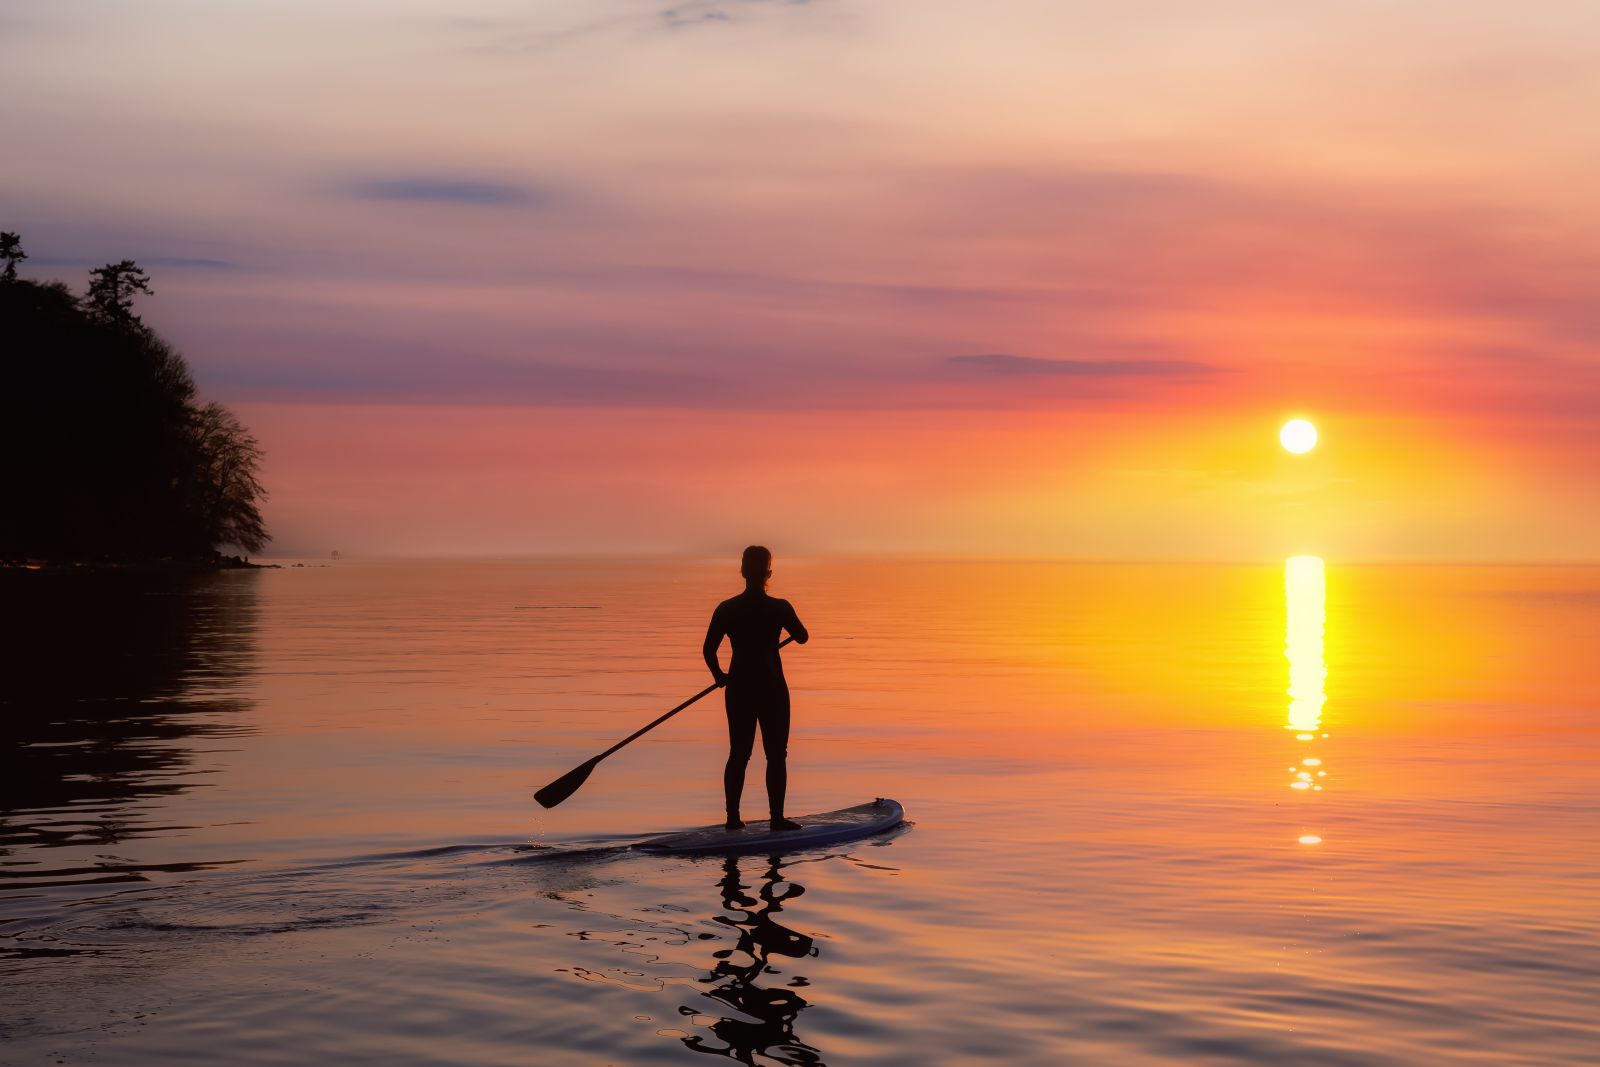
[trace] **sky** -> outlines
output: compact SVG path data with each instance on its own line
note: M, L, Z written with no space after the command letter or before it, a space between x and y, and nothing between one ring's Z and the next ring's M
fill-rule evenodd
M1591 0L1348 0L1286 4L1264 0L967 3L828 0L187 2L9 0L0 11L0 227L23 234L27 275L82 285L90 266L131 256L153 276L139 312L191 362L205 397L232 405L262 442L275 554L717 554L760 540L783 554L880 553L1105 559L1594 560L1600 518L1600 63L1600 12ZM1278 426L1297 415L1317 423L1322 443L1302 458L1278 447Z

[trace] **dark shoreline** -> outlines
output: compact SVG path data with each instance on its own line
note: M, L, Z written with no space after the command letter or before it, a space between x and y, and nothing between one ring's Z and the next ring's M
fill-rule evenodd
M0 571L9 572L65 573L166 573L207 572L225 570L282 569L280 564L258 564L239 556L221 556L214 559L170 559L131 561L68 561L46 560L0 561Z

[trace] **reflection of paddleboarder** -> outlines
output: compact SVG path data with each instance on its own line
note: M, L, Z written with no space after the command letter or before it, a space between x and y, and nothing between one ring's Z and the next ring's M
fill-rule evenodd
M744 592L719 604L712 617L703 648L704 658L718 686L724 686L731 748L724 774L727 828L741 829L740 804L745 772L759 724L766 761L766 781L772 830L799 830L799 824L785 818L786 753L790 722L790 699L779 652L780 634L786 630L801 644L810 637L788 601L767 596L766 584L771 575L771 552L762 546L749 546L744 551L740 569L747 585ZM732 656L727 673L721 669L717 654L724 636L731 640Z
M819 1067L823 1062L819 1050L797 1038L794 1029L798 1016L809 1004L795 989L810 984L802 975L791 976L786 988L768 988L759 984L764 975L778 973L770 964L773 956L801 960L818 955L812 938L780 924L774 916L784 910L784 902L802 894L805 887L784 877L779 856L772 856L753 887L745 884L736 857L726 857L719 886L726 914L714 920L738 933L735 947L714 953L717 961L703 983L711 985L703 994L737 1013L709 1024L711 1038L698 1034L681 1038L693 1051L724 1056L744 1064L773 1061ZM701 1005L686 1005L679 1010L688 1017L702 1015ZM754 887L759 900L745 892Z

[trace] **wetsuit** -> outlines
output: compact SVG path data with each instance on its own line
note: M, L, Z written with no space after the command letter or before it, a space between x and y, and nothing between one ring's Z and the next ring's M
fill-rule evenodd
M726 677L725 700L731 748L724 775L725 797L729 816L738 813L746 768L759 724L766 761L766 782L771 816L782 818L786 783L786 754L790 720L790 700L778 647L781 632L787 630L800 644L808 641L808 634L788 601L768 596L763 590L749 590L719 604L712 617L703 648L706 662L719 681ZM716 658L724 635L731 640L732 659L725 677Z

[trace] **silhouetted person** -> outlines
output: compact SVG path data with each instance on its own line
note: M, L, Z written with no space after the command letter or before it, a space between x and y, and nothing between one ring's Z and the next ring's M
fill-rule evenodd
M772 830L796 830L800 826L785 817L786 753L790 724L790 700L778 648L781 632L786 630L801 644L810 637L788 601L768 596L765 587L771 576L771 551L758 545L745 548L740 569L747 585L744 592L719 604L713 614L702 651L717 685L724 687L731 750L723 773L728 829L741 829L740 802L746 768L759 724L766 761L766 781ZM729 638L733 653L727 673L722 670L717 655L724 636Z

